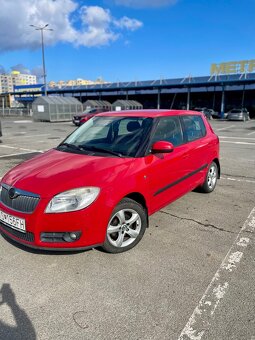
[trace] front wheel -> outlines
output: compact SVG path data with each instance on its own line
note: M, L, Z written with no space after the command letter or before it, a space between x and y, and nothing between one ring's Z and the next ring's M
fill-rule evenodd
M215 188L217 183L218 175L218 167L216 163L214 162L212 162L209 167L207 173L205 180L201 187L202 191L206 193L208 193L212 192Z
M145 209L140 204L133 200L128 198L124 198L114 209L107 227L105 242L104 241L103 248L104 250L110 253L120 253L128 250L134 247L142 238L145 232L146 228L148 224L147 219L147 214Z

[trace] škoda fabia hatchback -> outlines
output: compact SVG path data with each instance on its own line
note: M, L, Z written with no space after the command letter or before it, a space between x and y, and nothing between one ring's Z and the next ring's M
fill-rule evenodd
M2 178L0 188L0 229L3 234L19 243L35 248L54 249L82 249L101 246L108 252L117 253L128 250L138 244L148 226L148 217L181 196L197 187L208 193L213 191L220 175L219 152L219 141L203 114L198 112L169 110L141 110L143 111L108 112L97 115L77 129L55 148L15 167Z

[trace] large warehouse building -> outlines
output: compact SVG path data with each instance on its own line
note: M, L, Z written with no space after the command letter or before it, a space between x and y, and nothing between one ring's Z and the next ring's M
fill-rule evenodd
M113 103L118 99L135 100L141 103L145 109L150 108L175 109L192 109L196 107L206 107L222 113L234 108L239 108L244 107L248 109L251 117L255 117L255 60L223 63L219 64L212 64L211 69L211 75L203 77L189 77L173 79L164 79L148 81L122 82L83 86L61 87L47 88L48 95L69 96L73 96L85 103L88 99L99 100L105 100ZM14 95L16 100L26 103L33 101L35 97L44 93L44 85L32 86L34 87L22 86L16 86L15 90L12 94Z

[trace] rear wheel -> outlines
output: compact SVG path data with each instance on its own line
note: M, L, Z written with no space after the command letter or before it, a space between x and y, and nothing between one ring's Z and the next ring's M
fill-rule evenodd
M218 175L218 167L216 163L214 162L212 162L209 167L207 173L205 180L201 188L203 192L208 193L212 192L215 188L217 183Z
M125 198L116 206L113 212L107 227L106 238L103 247L104 250L111 253L120 253L128 250L134 247L141 240L143 236L148 223L147 222L147 215L146 211L140 204L135 201L128 198Z

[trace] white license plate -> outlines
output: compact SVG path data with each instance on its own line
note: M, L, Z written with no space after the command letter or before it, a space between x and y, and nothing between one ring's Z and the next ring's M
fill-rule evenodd
M0 220L8 226L14 229L16 229L23 232L26 232L26 224L25 219L23 219L16 217L12 215L10 215L0 210Z
M74 120L75 123L79 123L80 121L81 120L76 120L78 119Z

